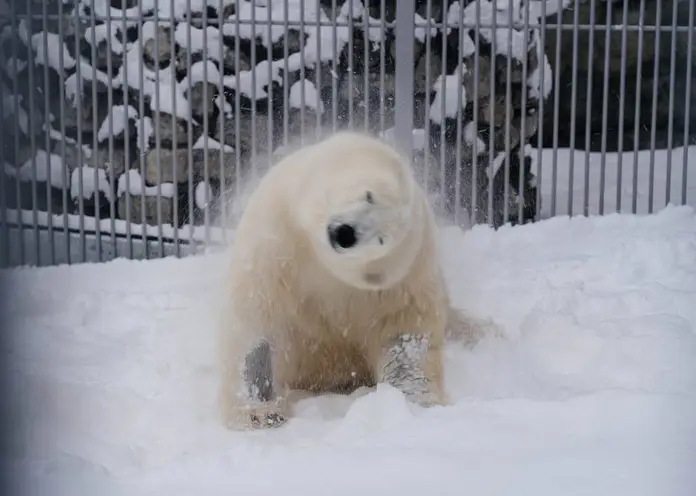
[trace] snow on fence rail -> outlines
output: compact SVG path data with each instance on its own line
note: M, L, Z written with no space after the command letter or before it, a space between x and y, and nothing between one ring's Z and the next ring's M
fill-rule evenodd
M693 1L515 0L155 0L0 0L0 98L2 115L0 189L1 264L76 262L120 256L135 258L185 254L229 239L225 226L232 225L247 178L259 176L289 146L313 140L335 130L350 127L381 135L413 154L414 167L443 219L460 225L522 223L550 216L614 212L653 212L668 203L694 203L696 123L694 20L696 8Z

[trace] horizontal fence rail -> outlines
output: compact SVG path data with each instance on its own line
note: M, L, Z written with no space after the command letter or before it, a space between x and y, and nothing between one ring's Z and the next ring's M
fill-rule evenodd
M229 242L246 196L265 171L291 150L348 127L381 136L411 156L414 169L442 222L463 226L520 224L560 215L600 215L615 212L652 213L669 204L696 206L696 93L695 0L256 0L0 0L0 100L2 113L0 191L0 266L76 263L124 257L136 259L186 255Z

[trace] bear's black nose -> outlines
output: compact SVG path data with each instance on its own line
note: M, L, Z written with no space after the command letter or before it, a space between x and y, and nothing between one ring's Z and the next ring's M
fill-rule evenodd
M357 233L354 227L348 224L340 224L336 225L332 225L328 227L328 235L331 246L336 250L339 248L342 249L349 249L355 246L358 240Z

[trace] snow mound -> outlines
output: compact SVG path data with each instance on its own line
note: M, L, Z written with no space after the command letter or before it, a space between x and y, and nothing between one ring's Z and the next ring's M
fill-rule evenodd
M142 262L118 260L106 264L12 269L2 274L12 291L5 296L12 342L2 361L13 388L14 431L19 442L8 446L4 459L31 494L76 495L112 494L137 495L244 494L322 495L391 494L490 495L513 494L554 495L692 495L696 482L696 304L696 214L691 207L669 207L652 216L620 215L552 219L496 231L481 225L465 233L451 227L441 232L441 250L455 304L476 317L491 318L504 329L504 337L487 337L471 351L453 343L446 348L446 384L455 405L425 409L407 403L399 392L385 385L348 396L332 395L303 398L296 407L297 416L279 430L232 434L218 424L214 410L213 319L210 309L225 261L223 254Z

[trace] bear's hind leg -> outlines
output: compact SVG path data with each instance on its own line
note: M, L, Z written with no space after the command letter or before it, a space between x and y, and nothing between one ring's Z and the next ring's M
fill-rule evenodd
M232 429L243 428L253 428L276 427L285 423L286 419L284 398L278 396L274 377L272 349L268 341L261 340L247 351L240 363L229 363L221 385L220 397L222 413L227 426Z
M429 406L437 404L443 404L447 402L442 383L442 371L441 348L430 343L427 335L419 335L403 334L387 344L382 351L378 366L377 375L378 382L385 382L400 390L410 400L423 406Z

